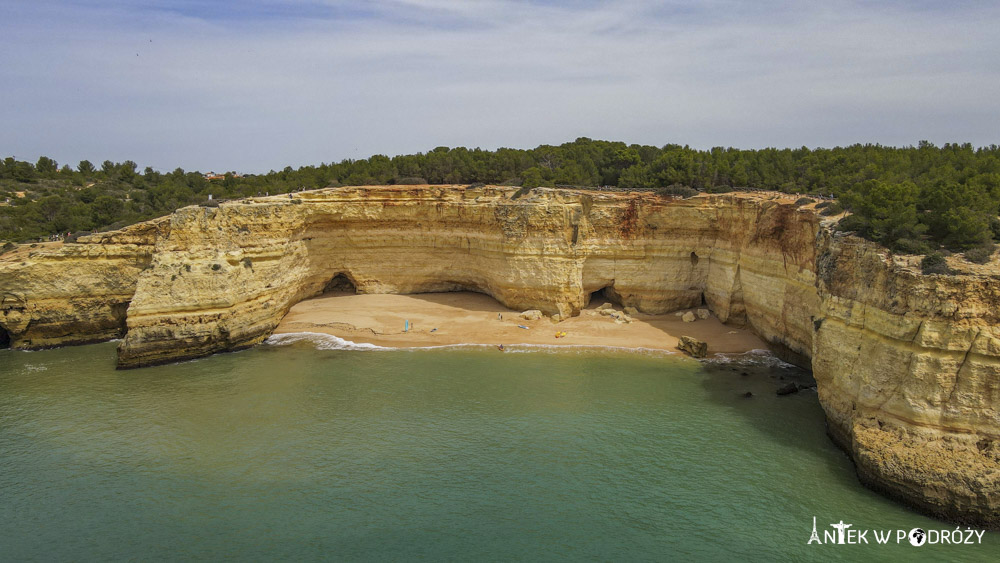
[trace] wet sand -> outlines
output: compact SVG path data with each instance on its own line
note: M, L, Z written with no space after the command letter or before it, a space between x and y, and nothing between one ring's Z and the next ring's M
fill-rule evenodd
M419 347L464 344L514 345L518 344L586 346L598 346L674 350L679 336L686 335L708 342L710 354L737 353L766 348L765 343L748 330L724 325L714 317L687 323L674 313L658 315L637 314L629 324L616 323L611 317L601 315L597 309L605 301L596 299L578 316L555 324L547 317L532 321L521 319L518 311L509 310L488 295L465 292L407 295L358 295L350 293L331 293L296 304L276 328L275 334L305 332L329 334L349 341L389 347ZM566 337L556 338L556 332L566 332ZM409 320L409 330L404 332L404 325Z

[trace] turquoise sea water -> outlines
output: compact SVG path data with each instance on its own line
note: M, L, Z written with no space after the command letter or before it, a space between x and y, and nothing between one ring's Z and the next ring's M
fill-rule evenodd
M869 532L869 545L806 545L816 516L821 532L842 519L858 529L955 529L895 504L860 486L848 459L825 436L821 409L813 390L778 398L773 392L785 379L808 378L799 371L772 365L702 364L675 356L604 351L500 353L490 348L404 351L327 350L301 341L156 368L115 372L112 343L31 353L0 351L0 560L454 560L802 560L997 560L1000 536L987 534L982 545L877 545Z

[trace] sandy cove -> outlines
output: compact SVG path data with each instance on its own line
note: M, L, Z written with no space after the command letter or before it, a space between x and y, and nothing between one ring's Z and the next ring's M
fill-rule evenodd
M726 326L714 317L685 323L676 313L659 315L637 314L629 324L616 323L612 318L600 314L597 309L605 301L595 300L577 316L556 324L546 317L532 321L521 319L518 311L507 309L491 297L479 293L455 292L405 295L332 293L300 302L291 309L275 330L275 334L305 332L324 333L357 343L366 343L389 347L419 347L462 344L531 344L659 349L675 351L679 336L686 335L708 342L710 354L739 353L766 348L766 344L748 330ZM566 337L556 338L556 332L566 332ZM403 332L407 319L410 326L409 331Z

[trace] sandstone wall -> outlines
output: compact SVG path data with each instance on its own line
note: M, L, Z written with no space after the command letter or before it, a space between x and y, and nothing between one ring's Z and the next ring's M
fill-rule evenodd
M166 235L167 220L159 219L127 227L119 231L81 237L78 243L61 245L42 245L37 251L27 247L0 257L0 330L5 341L14 348L33 349L101 341L119 337L124 334L126 310L134 295L139 274L149 265L156 240Z
M853 456L862 480L877 489L946 519L1000 528L1000 330L999 323L1000 286L995 278L984 276L925 276L894 263L885 250L874 244L851 237L836 239L826 236L820 241L819 288L822 297L812 363L831 436Z
M622 304L655 314L705 304L723 321L752 328L787 359L813 368L831 436L854 458L861 479L873 487L931 513L954 520L1000 527L1000 335L997 327L1000 290L994 275L924 276L870 242L830 234L815 214L769 196L733 194L675 200L649 195L628 195L537 189L515 200L512 189L493 187L364 187L333 189L183 209L164 219L35 254L0 258L0 328L9 332L14 347L29 348L97 340L121 335L123 318L128 330L119 347L119 367L139 367L252 346L264 340L294 303L320 293L335 276L344 275L364 294L470 290L487 293L509 307L572 316L599 290Z
M511 199L512 190L496 188L467 189L457 188L350 188L304 193L291 198L265 198L210 208L185 208L170 217L170 234L157 243L152 265L141 277L128 313L128 333L120 348L120 366L135 367L254 345L266 338L292 305L321 291L336 274L346 275L362 293L413 293L464 289L487 293L513 309L537 308L551 314L573 315L586 305L594 291L606 291L613 299L647 312L664 312L705 303L727 321L751 325L760 335L805 359L812 350L812 313L819 308L813 269L818 223L814 214L757 198L723 196L674 201L649 195L630 197L539 189L520 199Z

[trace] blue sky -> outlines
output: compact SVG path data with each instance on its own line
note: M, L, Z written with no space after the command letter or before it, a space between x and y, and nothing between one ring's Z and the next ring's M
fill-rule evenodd
M1000 3L848 0L806 1L645 1L398 0L383 2L348 0L0 1L0 154L31 160L45 153L62 163L130 159L152 167L253 172L367 156L425 151L437 146L527 147L588 137L658 145L678 143L700 147L829 146L863 142L904 145L919 141L1000 143Z

